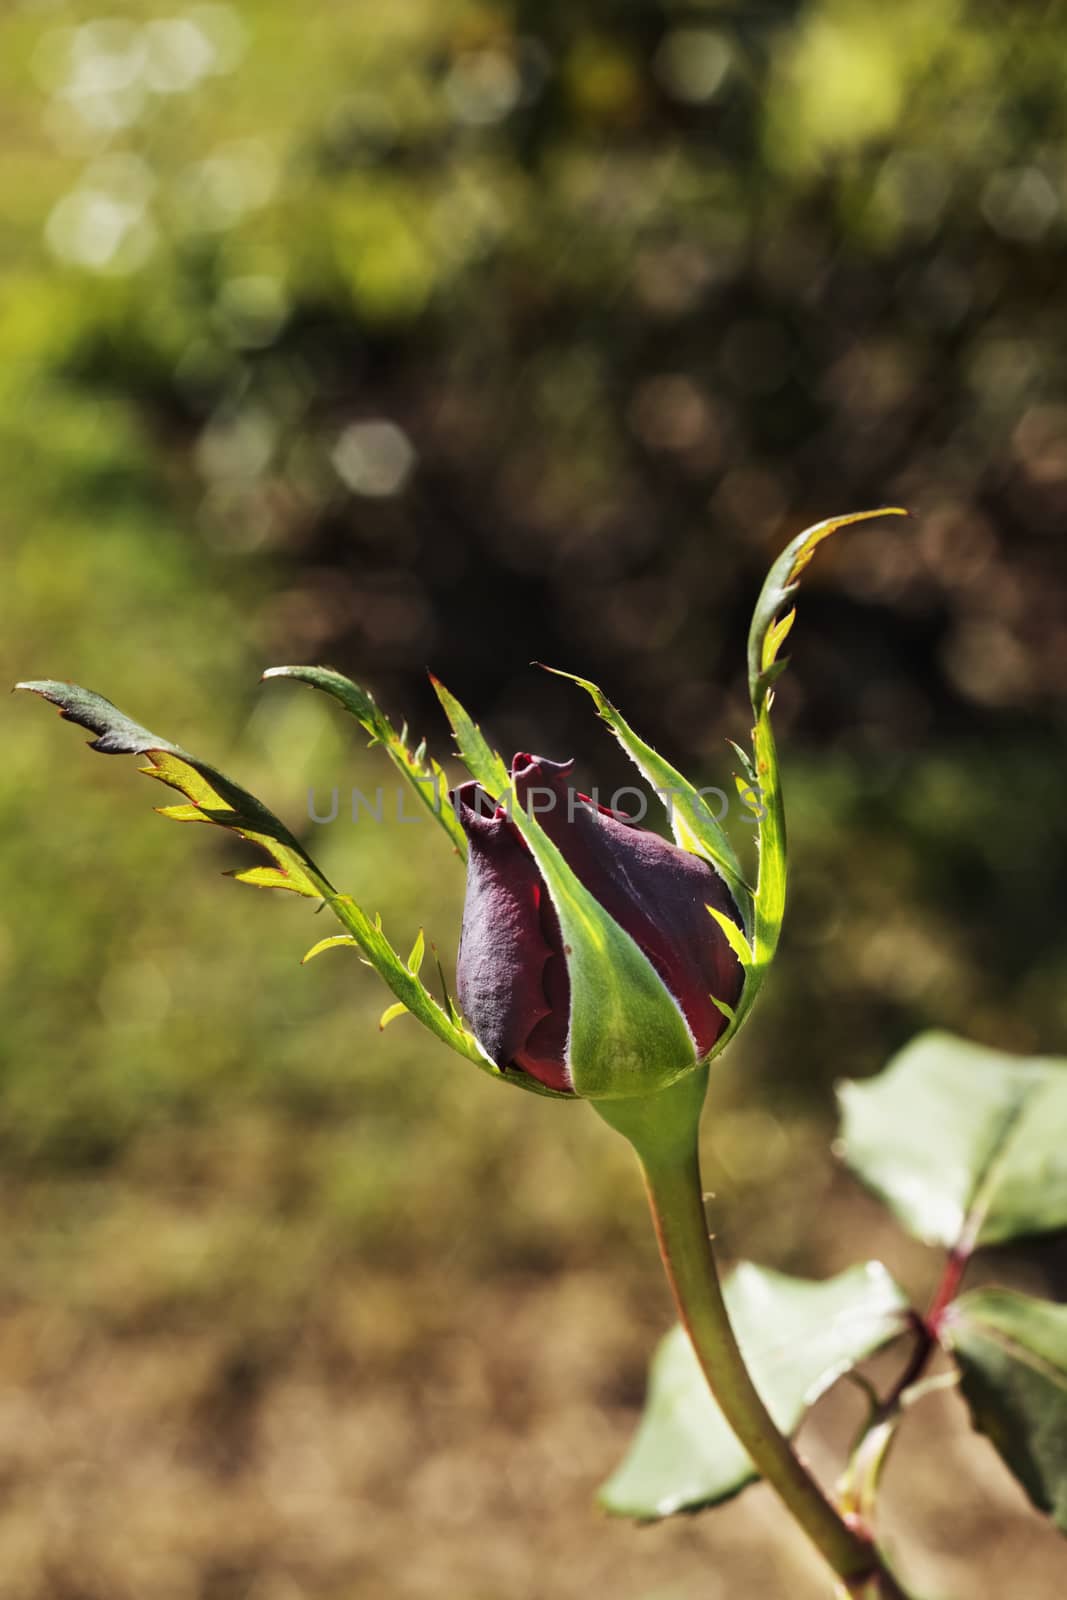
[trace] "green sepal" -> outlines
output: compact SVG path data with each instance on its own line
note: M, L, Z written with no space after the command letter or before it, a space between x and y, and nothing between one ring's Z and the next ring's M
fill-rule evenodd
M610 727L618 742L664 804L676 843L681 847L709 861L724 879L739 910L746 930L751 931L753 896L731 842L701 794L680 772L637 736L597 685L585 678L556 668L544 667L546 671L576 683L590 695L602 720Z
M785 910L787 879L787 846L784 809L776 747L769 714L769 701L764 701L753 730L753 766L763 812L758 828L759 868L755 903L754 956L749 1006L776 952Z
M774 680L786 665L777 661L778 652L793 624L795 609L782 618L780 613L797 589L800 576L811 560L817 546L840 528L885 515L910 515L903 507L885 507L828 519L805 530L793 539L771 566L754 609L748 640L748 670L750 694L754 713L758 716Z
M267 669L262 676L264 680L287 678L305 682L335 698L361 725L371 737L371 745L380 745L426 809L445 831L461 858L465 861L467 852L466 840L454 810L447 800L449 782L438 762L427 755L423 743L413 749L408 740L406 726L398 732L370 694L345 676L330 668L306 666L280 666Z
M758 794L763 816L757 817L759 862L752 921L753 961L746 971L745 986L733 1021L716 1043L715 1055L725 1047L752 1008L777 949L785 910L787 874L786 828L777 754L770 716L774 696L772 687L788 663L777 656L794 623L795 608L782 615L818 545L842 527L884 515L909 515L903 508L889 507L831 518L806 530L794 538L770 568L754 610L748 640L748 680L754 719L752 760L748 762L743 751L738 750L746 776Z
M161 814L178 821L200 821L227 828L260 848L272 859L273 868L245 869L258 875L245 880L256 884L283 887L312 899L328 900L334 891L297 839L268 808L213 767L133 721L103 697L74 684L50 680L20 682L15 688L33 692L58 707L63 718L87 729L95 735L89 747L103 754L146 755L150 765L139 770L183 794L189 804L159 808Z
M486 741L480 729L461 704L432 672L430 680L456 738L458 755L471 775L493 799L499 799L508 793L510 788L510 776L508 768L502 758Z
M88 729L96 736L89 746L102 753L144 755L151 764L139 770L181 792L190 804L162 809L182 821L199 820L225 828L263 849L274 865L238 871L236 878L261 886L282 887L327 904L370 964L398 998L437 1037L492 1076L534 1092L552 1096L556 1093L519 1074L504 1075L485 1055L473 1034L441 1007L384 936L379 915L372 921L350 896L339 894L295 837L267 807L212 766L133 721L104 698L75 684L40 679L15 685L39 695L58 707L63 718ZM326 946L321 940L308 957Z
M570 984L570 1025L566 1052L574 1093L588 1099L647 1096L677 1080L697 1064L696 1046L680 1008L642 951L578 879L537 819L519 805L500 757L492 751L465 710L441 683L433 682L455 732L462 756L473 776L496 800L506 803L510 820L521 834L543 878L560 924Z
M523 837L544 880L560 923L570 985L571 1011L567 1055L574 1093L588 1099L632 1097L667 1087L697 1065L696 1047L680 1007L639 947L580 882L538 820L516 805L510 816Z

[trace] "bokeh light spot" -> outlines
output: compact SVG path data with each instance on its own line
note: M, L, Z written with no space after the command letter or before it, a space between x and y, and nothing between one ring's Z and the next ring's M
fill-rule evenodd
M340 435L332 453L332 461L340 478L354 493L371 498L386 498L401 492L416 463L416 452L407 435L392 421L379 418L349 424Z

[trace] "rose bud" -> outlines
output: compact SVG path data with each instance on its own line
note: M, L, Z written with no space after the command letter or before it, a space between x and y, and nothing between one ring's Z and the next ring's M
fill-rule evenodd
M712 910L740 926L740 918L726 884L702 857L672 844L571 789L565 779L572 766L520 752L510 767L514 800L526 815L511 814L473 780L457 788L451 797L469 844L466 895L457 969L457 998L483 1050L499 1068L524 1073L557 1092L606 1096L638 1093L673 1080L707 1056L726 1025L724 1007L733 1008L741 992L744 972ZM613 951L591 930L590 947L576 952L572 911L570 942L564 939L558 906L530 846L542 857L545 837L612 927ZM606 981L602 1031L595 1014L581 1030L574 1025L572 963L581 956L585 1004L596 990L596 962ZM633 993L632 1027L623 1016L608 1059L596 1059L599 1033L610 1033L609 1015L621 989L623 1009ZM604 968L621 954L628 967L622 984ZM630 1039L627 1049L618 1050L619 1034Z

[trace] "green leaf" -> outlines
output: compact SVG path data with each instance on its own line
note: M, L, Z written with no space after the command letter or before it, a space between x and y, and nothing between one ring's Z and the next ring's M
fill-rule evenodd
M680 772L637 736L596 684L582 677L547 666L546 671L573 681L589 693L601 718L608 724L619 743L664 804L675 840L683 848L704 857L717 868L729 888L747 929L751 929L752 909L752 891L745 878L731 842L703 797Z
M290 678L308 683L335 698L348 710L371 736L371 743L381 745L401 775L414 791L422 804L445 831L462 859L466 860L466 840L454 810L447 800L449 782L438 762L427 756L423 744L413 749L408 742L406 726L398 732L370 694L342 674L328 668L304 666L280 666L265 670L262 679Z
M495 1077L504 1076L485 1056L473 1034L431 996L416 974L421 951L419 939L410 958L416 970L404 962L383 934L380 916L372 921L350 896L339 894L289 830L260 801L211 766L128 718L106 699L79 686L50 680L24 682L15 687L35 692L59 708L62 716L96 734L90 748L109 754L146 755L150 764L140 770L182 792L190 804L162 809L177 820L206 822L227 828L265 851L274 865L248 868L236 873L238 879L261 886L285 888L326 903L400 1002L445 1043ZM537 1093L554 1094L532 1080L514 1073L505 1080ZM308 955L312 956L330 941L321 941Z
M948 1308L941 1323L941 1340L959 1363L962 1388L975 1428L988 1437L1038 1509L1050 1515L1058 1528L1067 1534L1067 1308L1003 1289L993 1288L968 1292Z
M870 1261L823 1282L796 1279L746 1262L735 1270L726 1284L725 1296L734 1330L760 1392L780 1428L792 1434L807 1410L837 1378L905 1330L906 1301L881 1264ZM601 1503L612 1513L649 1521L715 1504L733 1496L759 1475L712 1398L685 1331L678 1325L662 1341L652 1363L645 1410L628 1455L600 1492Z
M876 1079L840 1085L843 1125L840 1150L846 1162L889 1206L908 1231L929 1243L948 1246L962 1256L979 1246L1067 1227L1067 1061L1047 1058L1018 1058L937 1031L914 1039Z
M502 758L489 746L480 729L461 704L434 675L430 673L430 680L456 737L458 754L470 773L492 798L498 799L507 794L510 786L510 773Z
M642 951L578 879L538 821L518 803L502 761L490 748L465 710L443 685L433 681L455 731L463 757L476 780L496 798L505 798L510 819L524 839L545 882L559 921L566 953L571 995L571 1020L567 1052L576 1094L592 1099L646 1095L673 1082L697 1065L695 1046L681 1010Z

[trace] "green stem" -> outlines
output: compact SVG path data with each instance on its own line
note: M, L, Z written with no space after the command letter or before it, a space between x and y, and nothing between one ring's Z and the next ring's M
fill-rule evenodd
M793 1517L823 1555L850 1594L878 1592L888 1600L901 1600L901 1592L885 1570L871 1539L845 1521L775 1424L753 1383L731 1327L706 1220L698 1152L698 1126L707 1080L707 1068L689 1073L670 1089L651 1097L593 1102L600 1116L632 1142L642 1167L662 1259L680 1316L717 1404L763 1478L774 1488Z
M848 1467L839 1486L841 1501L868 1527L873 1526L875 1505L881 1479L906 1407L938 1346L938 1329L946 1308L954 1300L973 1251L973 1242L983 1212L973 1213L959 1240L947 1257L941 1278L925 1316L911 1313L916 1336L910 1357L886 1398L874 1408L852 1451Z

